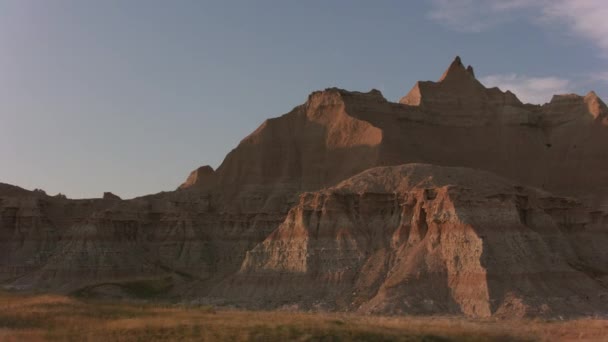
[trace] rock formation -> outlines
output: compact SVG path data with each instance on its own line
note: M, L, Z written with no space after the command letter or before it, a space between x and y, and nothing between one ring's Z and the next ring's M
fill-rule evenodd
M122 199L118 196L110 192L104 192L103 197L104 200L120 200Z
M269 303L296 302L308 307L320 300L339 309L381 313L445 313L487 316L494 314L513 316L575 312L589 314L601 313L608 303L608 257L607 242L608 214L587 211L577 200L566 198L557 198L548 193L517 184L487 172L463 168L441 167L423 164L408 164L403 166L372 168L329 189L302 194L298 204L291 209L285 221L261 243L249 251L238 274L221 288L223 295Z
M213 186L215 173L211 166L206 165L200 167L196 170L192 171L184 183L180 185L178 189L186 189L195 187L201 189L209 188Z
M608 108L593 91L586 96L560 95L543 105L522 104L513 93L496 88L486 89L475 77L475 73L457 57L438 82L419 82L398 104L387 101L377 89L364 93L332 88L312 93L306 102L283 116L267 120L228 154L216 171L207 165L192 172L178 190L126 200L107 192L102 199L73 200L0 183L0 284L9 289L54 291L93 295L114 293L131 296L130 281L163 283L161 297L196 298L268 308L285 305L376 313L455 313L474 316L507 315L577 315L606 313L608 215Z
M417 82L410 92L400 100L400 103L411 106L416 106L424 109L428 112L437 116L441 124L458 126L481 125L486 125L496 120L499 115L502 120L526 120L517 115L513 116L510 111L513 107L524 107L514 94L509 91L503 93L497 88L487 89L475 78L472 66L465 68L458 56L456 58L442 76L438 82Z
M294 204L293 193L318 189L331 185L370 167L418 162L449 166L463 166L490 171L526 184L534 185L559 194L583 197L595 205L608 205L608 173L604 172L606 153L602 147L607 145L606 106L593 92L586 96L559 96L543 106L523 104L510 92L503 92L497 88L486 89L456 58L438 82L421 82L398 104L389 102L375 89L366 94L333 88L311 94L305 104L278 118L268 120L230 152L216 173L217 186L229 205L246 205L238 210L256 211L286 203ZM414 93L421 93L424 99L418 102L406 100Z

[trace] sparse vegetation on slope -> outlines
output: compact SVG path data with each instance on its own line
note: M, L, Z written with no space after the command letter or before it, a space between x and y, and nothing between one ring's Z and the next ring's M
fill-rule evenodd
M563 322L478 320L448 317L386 317L328 313L313 314L284 312L259 312L228 310L216 310L207 306L194 306L115 302L89 301L62 296L48 295L27 296L2 293L0 297L0 341L43 341L50 340L91 341L191 341L366 341L558 341L563 340L600 341L608 330L608 321L589 319Z

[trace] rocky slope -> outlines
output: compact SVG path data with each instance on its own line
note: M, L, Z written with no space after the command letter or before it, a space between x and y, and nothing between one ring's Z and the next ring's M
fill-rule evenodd
M378 90L362 93L333 88L312 93L306 102L281 117L268 120L230 152L217 170L207 166L195 170L177 190L125 201L108 192L100 199L73 200L0 183L0 281L5 288L132 296L133 283L163 283L154 296L213 298L259 307L295 303L301 306L389 313L408 312L417 313L446 312L480 316L499 314L552 314L597 312L606 288L606 213L608 209L608 108L596 94L555 96L550 103L541 106L521 103L513 93L486 88L476 79L472 67L466 68L457 57L438 82L419 82L398 104L387 101ZM381 166L395 166L410 163L437 164L372 169Z
M326 190L301 195L298 205L291 209L282 225L248 253L238 274L222 285L221 295L273 305L293 302L308 308L319 302L334 309L381 313L461 313L472 316L509 315L541 315L577 313L594 314L602 312L608 306L608 233L608 214L590 212L574 199L557 198L548 193L520 185L486 172L463 168L443 167L421 164L409 164L401 166L373 168Z

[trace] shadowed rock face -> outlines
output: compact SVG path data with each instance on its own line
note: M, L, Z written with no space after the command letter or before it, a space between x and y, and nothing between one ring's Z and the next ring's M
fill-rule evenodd
M231 151L217 170L205 165L193 172L177 190L124 201L110 193L102 199L71 200L0 183L0 283L11 288L69 292L117 287L128 281L157 281L167 284L164 296L213 298L226 301L239 301L254 307L272 307L286 303L378 313L460 313L473 316L582 314L605 311L607 219L608 195L608 108L596 94L555 96L549 104L539 105L522 104L513 93L484 87L457 57L438 82L420 82L398 103L388 102L378 90L362 93L333 88L311 93L306 102L281 117L269 119Z

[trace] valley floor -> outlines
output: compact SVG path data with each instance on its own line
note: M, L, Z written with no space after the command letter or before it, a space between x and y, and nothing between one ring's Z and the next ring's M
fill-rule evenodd
M565 321L521 320L475 320L458 317L387 317L332 313L301 313L281 311L265 312L243 311L202 306L190 307L174 304L150 304L84 300L54 295L21 295L0 293L0 341L44 341L48 340L91 341L328 341L608 341L608 319L588 319Z

